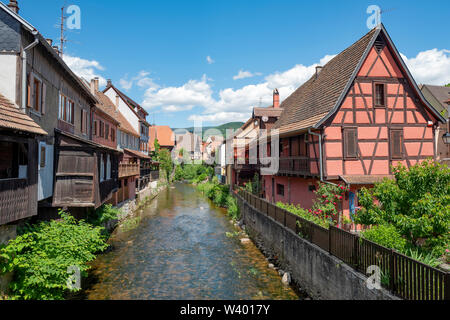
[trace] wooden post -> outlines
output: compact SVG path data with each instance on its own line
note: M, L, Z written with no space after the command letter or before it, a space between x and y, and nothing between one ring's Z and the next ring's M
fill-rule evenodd
M358 255L359 251L358 249L359 245L359 237L355 235L354 234L353 251L353 260L354 268L357 269L358 269L359 263L359 259Z
M395 274L395 264L396 266L395 259L395 254L394 250L390 250L390 264L389 268L390 284L389 284L391 292L395 293L395 284L394 280Z
M443 276L445 277L444 282L444 296L446 301L450 301L450 272L448 272Z

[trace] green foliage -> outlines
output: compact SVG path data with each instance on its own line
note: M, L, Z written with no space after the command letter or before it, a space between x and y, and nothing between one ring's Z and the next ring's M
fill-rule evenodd
M318 189L315 193L317 198L315 199L312 209L308 211L322 219L330 220L330 222L336 223L338 220L339 211L338 210L338 204L342 202L343 197L348 190L348 187L341 185L337 185L322 183L320 183Z
M208 178L212 177L214 174L214 167L197 164L187 164L185 165L177 165L175 169L175 180L179 181L183 180L187 180L191 183L199 183L204 181Z
M161 147L160 149L160 144L157 138L156 140L155 138L154 143L154 147L155 151L153 151L157 154L159 154Z
M252 181L248 181L247 183L244 183L245 190L250 193L255 194L253 195L259 196L262 190L261 183L258 173L255 173L254 177L253 177Z
M159 151L158 156L158 162L159 160L161 170L165 173L167 181L171 180L170 179L170 176L173 170L173 164L171 156L171 154L167 149L163 149Z
M361 208L357 213L356 220L359 224L370 225L391 224L412 246L419 247L426 252L432 253L437 256L442 256L450 243L450 170L447 166L433 161L425 161L408 169L401 165L393 168L395 180L385 180L370 190L363 188L359 194L359 201Z
M426 253L422 252L418 249L414 249L410 248L406 250L405 254L414 259L430 266L435 267L439 266L442 262L438 259L431 253Z
M312 222L323 227L328 229L331 224L332 226L332 222L333 221L328 218L323 218L325 217L321 215L317 215L311 212L311 210L307 210L299 206L298 206L291 204L287 204L280 202L279 201L276 205L281 208L286 210L304 219Z
M78 222L67 213L60 211L61 219L48 222L44 222L28 227L26 231L15 239L10 241L8 245L0 250L0 272L15 272L14 280L11 285L12 299L41 300L54 300L63 299L67 292L77 290L68 288L67 281L69 277L68 268L75 266L79 268L82 276L87 276L88 262L95 259L95 253L102 251L107 247L104 238L101 234L102 228L94 227L83 221Z
M390 225L378 225L380 226L375 226L367 230L362 232L362 237L368 240L376 243L385 247L395 249L401 252L404 252L407 244L407 242L397 230L394 226Z
M112 220L117 220L121 212L119 209L115 208L110 204L106 204L95 210L93 214L90 214L87 220L89 223L95 226L103 226L108 222Z
M227 196L226 205L228 209L228 216L234 220L239 220L240 218L240 213L239 208L237 204L237 201L233 196L229 195Z

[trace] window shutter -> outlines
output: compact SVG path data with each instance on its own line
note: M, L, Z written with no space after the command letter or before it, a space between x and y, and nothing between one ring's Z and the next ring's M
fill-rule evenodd
M402 148L403 142L403 135L402 130L392 130L391 133L391 152L392 158L402 158L403 152Z
M357 147L357 134L356 129L345 129L344 132L344 147L345 157L351 158L355 158L358 156Z
M29 107L33 108L35 104L34 102L35 96L35 92L34 77L32 73L30 73L30 92L31 90L29 102Z
M47 85L44 83L42 83L42 96L41 113L44 114L45 114L46 110L46 97Z
M31 74L28 74L27 77L27 98L26 105L27 107L31 107L32 103L31 105L31 93L32 95L31 90Z

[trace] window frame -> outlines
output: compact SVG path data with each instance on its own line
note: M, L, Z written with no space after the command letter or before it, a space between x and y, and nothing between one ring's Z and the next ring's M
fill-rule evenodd
M386 83L377 81L373 82L373 95L372 100L373 98L373 104L374 108L386 108L387 106L387 93L386 91L387 87ZM383 105L377 104L377 93L376 89L378 85L379 86L381 85L383 88Z
M61 91L59 94L60 98L59 102L58 119L73 126L74 126L75 121L74 120L75 105L75 101L71 99L63 93Z
M404 139L403 128L391 128L389 131L389 147L390 159L393 160L400 160L404 158ZM395 139L394 141L393 134L395 132L399 132L400 134L400 146L399 144L400 150L400 154L394 154L394 145Z
M277 183L276 186L276 195L281 196L283 196L284 198L285 194L284 185L279 183Z
M352 160L356 159L359 157L358 146L358 131L357 127L343 127L342 132L342 138L343 144L342 142L343 150L343 156L344 160L348 160L346 159ZM348 145L347 132L348 132L353 130L354 134L355 150L354 155L349 155L347 151L348 151Z

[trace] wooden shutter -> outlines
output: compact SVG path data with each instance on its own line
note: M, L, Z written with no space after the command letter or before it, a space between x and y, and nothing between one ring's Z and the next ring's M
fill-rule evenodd
M344 157L347 158L356 158L358 155L358 151L357 153L358 147L357 134L357 130L356 128L353 128L349 129L344 129Z
M46 97L47 85L44 83L42 83L42 96L41 113L44 114L45 114L46 110Z
M27 77L27 98L26 105L27 107L31 107L32 106L31 101L32 99L31 94L32 96L31 89L31 74L28 74Z
M391 130L390 135L391 153L391 157L397 159L402 158L403 156L403 132L402 128L397 130Z

